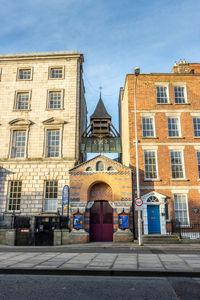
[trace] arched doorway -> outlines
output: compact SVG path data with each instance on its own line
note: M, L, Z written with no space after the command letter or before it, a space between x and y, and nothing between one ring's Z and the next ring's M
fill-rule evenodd
M101 182L96 184L91 188L89 197L90 201L94 201L94 203L91 208L90 211L90 241L101 241L105 242L109 241L113 241L113 210L109 203L112 199L112 191L110 187L110 186L105 183Z

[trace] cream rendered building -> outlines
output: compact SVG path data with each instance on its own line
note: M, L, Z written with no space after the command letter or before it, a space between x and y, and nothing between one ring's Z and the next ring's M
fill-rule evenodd
M0 224L9 224L13 213L23 215L33 215L50 214L54 215L61 212L62 189L64 185L69 183L69 175L68 170L72 168L78 163L84 161L85 157L81 156L79 149L79 141L81 133L85 130L87 123L87 109L84 94L84 86L82 76L83 55L74 50L58 52L32 53L0 55L0 142L1 146L0 157Z

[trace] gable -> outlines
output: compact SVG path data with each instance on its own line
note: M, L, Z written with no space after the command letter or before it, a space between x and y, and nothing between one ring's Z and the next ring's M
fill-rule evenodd
M131 169L122 165L122 164L103 155L99 155L81 164L70 170L70 174L81 173L83 172L87 174L88 173L89 174L99 172L113 173L122 172L126 172L130 173L131 171Z

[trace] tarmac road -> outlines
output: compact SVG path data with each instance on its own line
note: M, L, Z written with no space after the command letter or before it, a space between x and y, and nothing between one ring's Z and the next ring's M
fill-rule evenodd
M200 243L194 244L187 244L165 245L151 245L139 246L135 243L126 243L122 244L110 243L100 243L95 243L79 244L60 246L12 246L0 245L0 252L31 252L51 252L74 253L126 253L161 254L200 254Z
M152 300L178 300L199 300L200 290L200 279L195 278L173 277L152 278L140 277L112 277L64 276L28 275L0 275L0 300L31 300L42 299L55 300L59 299L80 300L94 300L119 300L138 300L143 299Z

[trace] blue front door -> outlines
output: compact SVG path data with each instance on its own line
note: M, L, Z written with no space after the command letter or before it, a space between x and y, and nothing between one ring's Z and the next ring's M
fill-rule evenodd
M149 205L147 206L148 220L148 232L149 234L156 233L160 233L160 220L159 205Z

